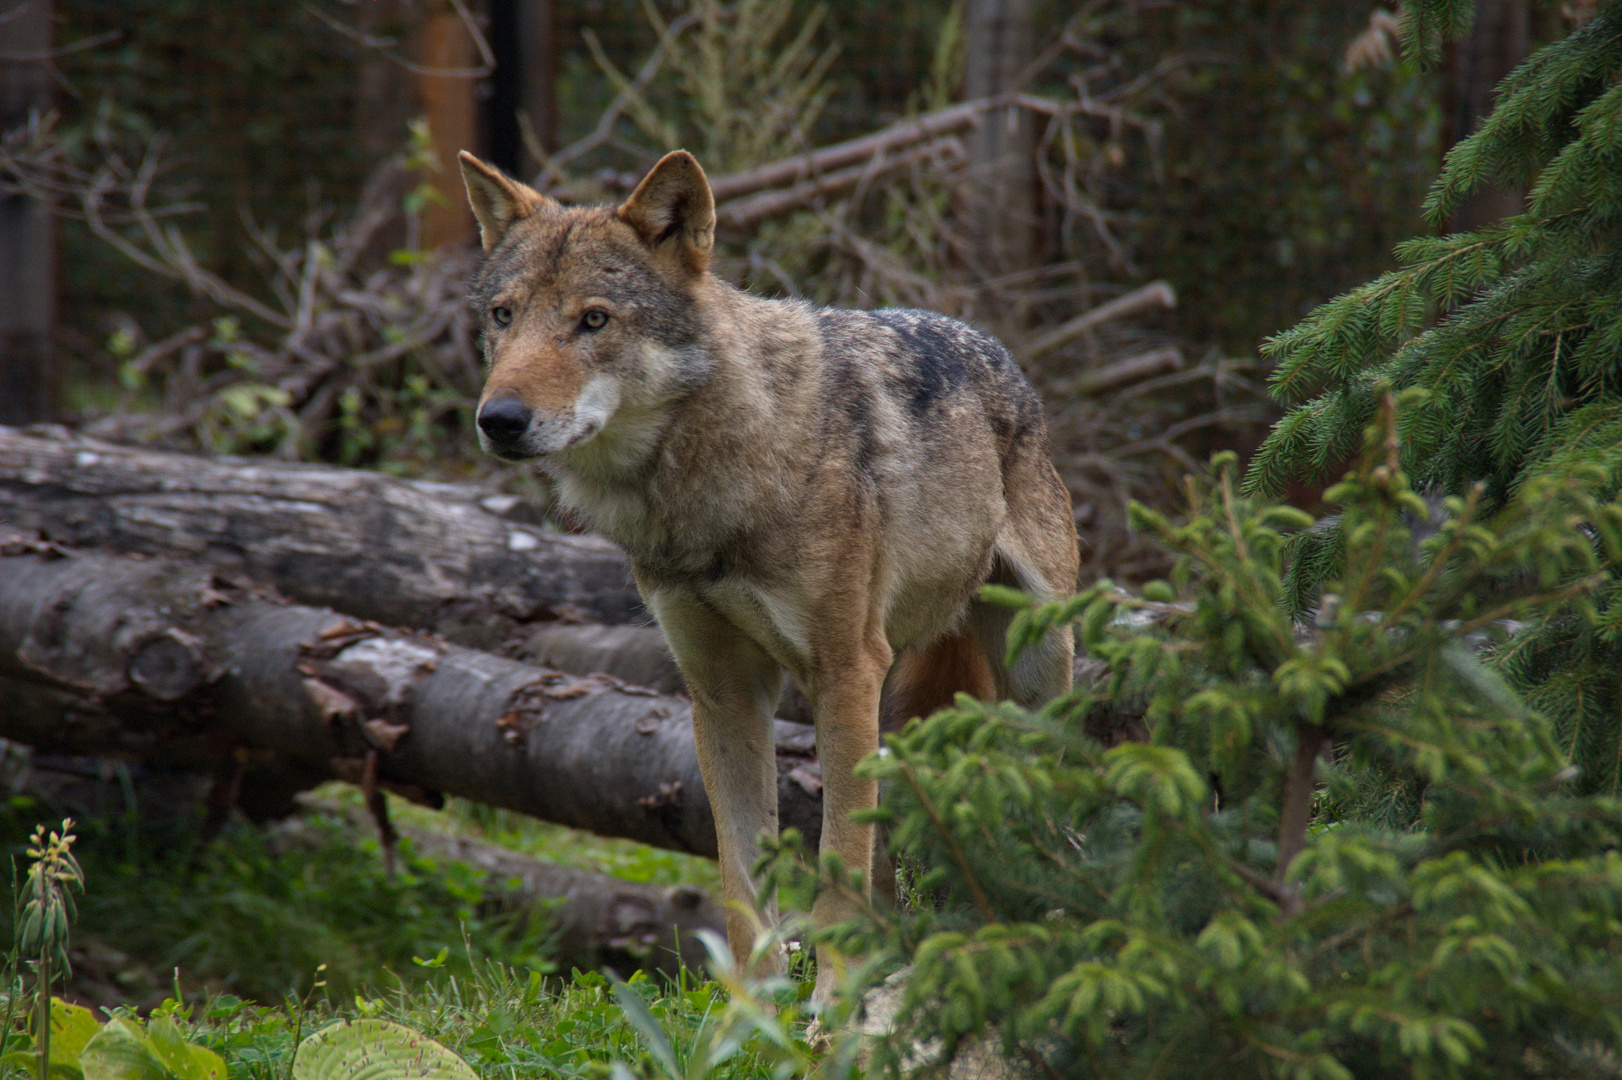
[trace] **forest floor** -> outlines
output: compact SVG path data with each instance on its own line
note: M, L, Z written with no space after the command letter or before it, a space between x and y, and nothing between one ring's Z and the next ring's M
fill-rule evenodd
M484 1074L511 1077L607 1077L610 1062L625 1061L641 1076L658 1072L603 974L559 971L547 956L545 910L518 916L488 911L478 874L462 863L425 859L403 839L399 872L389 876L376 838L358 838L345 808L359 793L333 783L294 820L262 829L237 820L207 845L197 843L198 818L163 823L133 815L90 817L79 823L77 852L87 878L72 931L73 979L60 996L95 1009L100 1020L114 1014L174 1013L190 1039L223 1055L233 1079L286 1080L296 1039L337 1018L364 1016L397 1020L444 1043ZM470 836L540 858L646 883L718 888L715 865L706 860L598 837L457 801L438 812L393 801L393 818L404 827ZM687 1046L728 997L718 984L686 972L675 982L636 976L631 984L676 1047ZM55 809L23 794L0 806L0 839L13 855L14 883L21 877L28 834ZM769 1076L772 1065L746 1047L711 1074L717 1078ZM31 999L31 978L11 988ZM29 1027L18 1014L10 1027L20 1036ZM17 1064L0 1063L0 1077L20 1070ZM12 905L0 917L13 922Z

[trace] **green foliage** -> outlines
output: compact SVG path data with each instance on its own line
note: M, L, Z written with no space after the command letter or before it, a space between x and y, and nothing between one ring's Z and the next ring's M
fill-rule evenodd
M303 1041L295 1052L292 1080L349 1080L362 1075L380 1080L477 1080L477 1074L459 1057L440 1044L403 1025L384 1020L363 1018L332 1023Z
M64 818L60 830L47 831L44 825L36 827L25 851L30 863L24 887L25 894L16 945L23 955L38 960L41 978L48 987L50 978L46 970L52 970L65 977L71 976L71 965L68 957L69 927L76 914L72 892L83 890L83 874L72 849L77 838L73 833L74 821Z
M735 1060L754 1057L753 1067L768 1067L775 1080L818 1074L828 1080L849 1074L855 1042L843 1039L835 1053L821 1063L798 1029L800 1014L798 1003L810 992L809 982L795 983L779 975L757 980L742 977L724 940L703 931L717 992L696 1023L671 1023L678 1019L645 977L613 982L613 995L647 1050L637 1074L671 1080L703 1080L726 1075ZM756 950L782 948L785 932L762 935ZM627 1080L628 1074L616 1067L615 1080Z
M1410 60L1348 69L1345 50L1367 27L1371 10L1394 4L1265 0L1187 0L1178 4L1138 5L1135 23L1109 38L1114 55L1127 59L1119 78L1133 78L1133 62L1147 70L1169 102L1156 152L1128 163L1132 178L1111 191L1138 264L1175 285L1180 301L1172 323L1184 338L1247 356L1264 337L1292 324L1313 306L1381 270L1391 246L1421 225L1418 208L1439 156L1438 80Z
M114 1016L104 1026L90 1010L51 998L49 1040L34 1039L40 1051L48 1046L49 1074L59 1080L226 1080L226 1065L219 1055L207 1048L189 1041L178 1028L173 1007L157 1010L146 1024L131 1016ZM39 1050L10 1052L0 1059L0 1064L25 1067L35 1059Z
M64 818L60 830L47 833L44 825L35 828L25 852L30 861L18 923L13 957L27 957L35 971L33 1012L37 1046L37 1077L48 1080L53 1059L50 1043L52 1032L51 987L56 980L70 978L72 970L68 954L70 924L77 914L72 896L73 890L82 890L84 877L72 849L77 838L71 831L75 822Z
M1497 106L1476 132L1453 148L1424 208L1432 223L1444 223L1468 194L1489 181L1529 191L1523 212L1472 232L1414 239L1397 246L1398 268L1327 303L1263 349L1275 361L1272 392L1292 408L1258 452L1245 482L1248 491L1276 493L1291 476L1320 476L1342 463L1378 406L1378 385L1425 391L1403 415L1402 464L1422 491L1462 496L1481 483L1479 514L1493 516L1545 472L1586 461L1605 471L1609 491L1622 487L1622 156L1622 90L1613 77L1622 56L1622 2L1602 0L1587 24L1532 56L1499 86ZM1622 703L1614 673L1622 662L1622 581L1613 565L1589 619L1543 616L1496 659L1513 684L1559 721L1559 735L1591 784L1622 791ZM1322 577L1335 572L1344 539L1332 525L1303 540L1291 571L1290 602L1299 611ZM1468 24L1471 5L1451 0L1417 0L1405 9L1410 53L1433 55L1440 34Z
M800 1030L799 987L778 976L759 983L738 975L723 940L708 939L717 981L656 982L639 972L626 983L576 971L566 981L469 955L463 965L425 964L428 981L411 986L386 971L372 971L392 987L340 993L320 964L307 994L257 1002L217 993L182 1000L177 969L174 992L143 1021L128 1005L111 1008L105 1025L89 1009L51 1000L50 1071L55 1080L332 1080L361 1076L381 1078L502 1076L520 1080L564 1077L597 1080L629 1076L628 1061L644 1076L669 1075L672 1080L782 1080L811 1074L819 1061ZM0 987L9 1010L0 1026L0 1077L32 1069L37 1056L29 1029L17 1030L9 1005L26 996L20 980L8 977ZM137 890L130 903L145 904L148 918L162 922L167 897ZM92 904L100 899L104 880L96 863L97 836L88 841ZM128 882L110 881L106 888L128 888Z
M685 885L720 892L719 871L715 861L616 838L603 837L467 800L452 798L443 811L433 811L390 797L390 812L393 819L441 831L460 832L543 860L628 880L665 886Z
M154 1016L144 1025L134 1018L116 1016L89 1038L77 1056L85 1080L226 1080L226 1065L219 1055L206 1047L187 1041L171 1014Z
M48 1037L43 1040L39 1038L38 1020L40 1012L33 1012L33 1029L19 1041L26 1042L31 1039L33 1048L13 1050L0 1057L0 1064L38 1076L41 1049L45 1051L48 1074L61 1080L84 1080L78 1058L85 1045L101 1026L89 1010L52 998L49 1002L50 1027ZM12 1045L9 1014L6 1025L7 1045ZM14 986L15 993L21 993L21 986Z
M472 961L465 943L474 942L479 954L523 967L547 968L544 919L486 911L483 875L463 864L430 862L402 843L399 873L389 878L375 840L356 844L354 833L337 817L314 815L268 834L246 826L230 826L214 843L198 849L193 829L127 820L90 819L82 824L79 855L96 887L81 898L77 938L124 956L109 970L87 975L112 985L88 984L94 997L156 1002L175 968L215 990L272 1003L304 983L319 964L326 964L329 992L343 997L379 981L415 988L437 973L466 974ZM434 957L443 949L449 959L442 970L413 964L414 957ZM12 811L0 835L16 844L15 818L31 810Z
M1297 626L1284 603L1287 541L1310 521L1299 511L1235 493L1235 458L1218 456L1211 480L1190 484L1186 519L1179 523L1138 507L1135 520L1179 558L1172 578L1133 598L1104 582L1068 602L1023 609L1008 636L1015 652L1053 624L1075 621L1084 647L1109 664L1110 682L1031 711L969 700L908 727L863 767L885 786L880 814L925 903L838 932L844 947L876 949L910 965L897 1035L877 1051L885 1069L910 1070L909 1053L949 1057L982 1032L1049 1075L1334 1078L1578 1075L1622 1046L1622 802L1573 790L1573 772L1544 722L1473 654L1503 620L1582 610L1598 581L1594 536L1612 551L1622 542L1622 504L1606 500L1601 471L1578 465L1527 481L1491 521L1483 517L1481 492L1451 500L1441 533L1416 546L1407 523L1420 504L1401 468L1397 398L1385 394L1357 471L1329 493L1342 512L1344 567L1317 598L1315 622ZM1399 823L1327 816L1323 808L1370 765L1415 793L1416 815ZM1146 717L1152 740L1106 748L1082 734L1089 710L1133 708Z

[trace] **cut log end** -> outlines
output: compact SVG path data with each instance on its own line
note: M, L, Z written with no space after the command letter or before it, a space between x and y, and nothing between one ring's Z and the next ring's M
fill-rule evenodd
M152 638L138 648L128 666L127 673L131 683L156 700L166 702L177 701L199 688L207 679L207 666L200 642L195 637L180 630L171 628Z

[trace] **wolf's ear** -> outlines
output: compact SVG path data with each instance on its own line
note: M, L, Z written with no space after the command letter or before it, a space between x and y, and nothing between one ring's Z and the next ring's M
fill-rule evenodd
M528 217L551 200L528 186L510 179L500 171L466 151L460 151L458 157L470 205L479 224L483 249L487 252L493 249L514 222Z
M694 274L702 273L708 266L714 239L715 212L713 195L705 173L695 158L687 151L679 150L664 155L617 212L619 218L633 227L648 245L657 248L673 240L684 265Z

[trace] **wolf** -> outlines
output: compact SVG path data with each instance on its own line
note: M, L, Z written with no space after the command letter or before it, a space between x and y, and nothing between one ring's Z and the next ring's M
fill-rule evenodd
M777 833L777 783L772 720L787 674L811 703L825 799L822 848L863 871L874 864L874 827L850 816L876 804L877 786L854 768L879 746L882 696L893 719L927 714L960 691L1036 705L1070 688L1074 645L1069 629L1056 629L1010 667L1004 661L1008 613L978 600L978 587L991 581L1055 599L1075 588L1079 555L1069 495L1051 463L1041 402L1004 346L952 318L920 310L846 311L746 294L710 272L716 211L709 181L693 155L677 150L662 158L621 206L565 207L463 151L459 160L485 254L469 291L481 320L488 373L475 418L482 449L506 461L534 461L550 475L560 502L624 546L643 598L667 638L690 692L696 748L715 822L730 949L742 965L774 909L750 877L761 833ZM856 900L827 891L814 903L813 920L821 925L849 916ZM826 1001L835 973L822 964L815 993Z

